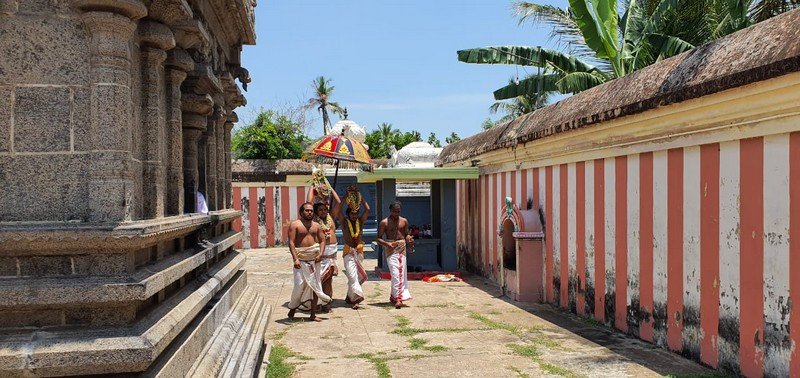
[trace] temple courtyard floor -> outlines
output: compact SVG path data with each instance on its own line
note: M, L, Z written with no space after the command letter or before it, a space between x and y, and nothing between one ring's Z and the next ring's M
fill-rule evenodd
M287 305L292 288L291 259L286 248L246 250L249 283L259 290L273 307L265 337L271 357L265 356L265 373L270 370L272 376L287 376L306 377L328 376L343 377L438 377L442 376L511 377L592 377L715 376L715 372L677 355L546 305L514 302L500 296L499 287L479 276L464 274L464 282L434 283L411 281L409 286L413 297L407 308L396 309L388 303L390 284L372 274L364 286L365 300L360 310L352 310L344 302L347 280L342 271L334 280L333 313L319 315L321 322L309 322L307 314L298 312L294 321L287 319ZM366 259L364 268L373 273L376 259ZM266 362L272 360L271 368Z

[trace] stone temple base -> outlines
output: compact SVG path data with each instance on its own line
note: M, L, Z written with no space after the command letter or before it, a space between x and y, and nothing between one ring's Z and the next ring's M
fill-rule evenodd
M36 232L28 225L0 228L0 243L11 246L10 257L0 260L0 270L16 274L0 277L0 376L52 376L101 374L176 377L196 373L206 376L252 376L260 360L265 326L271 310L261 297L248 288L243 255L232 248L242 235L229 227L239 211L223 210L206 215L194 214L124 224L106 229L98 227L67 230L62 226L44 230L41 224Z

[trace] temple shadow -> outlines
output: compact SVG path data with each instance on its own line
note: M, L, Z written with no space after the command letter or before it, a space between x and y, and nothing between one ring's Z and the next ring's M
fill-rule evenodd
M546 303L518 302L504 296L501 290L495 283L475 274L462 272L464 282L494 297L504 301L555 325L575 335L599 345L626 359L641 365L661 375L696 375L700 370L712 376L721 372L704 367L699 363L655 345L602 325L593 319L581 317L564 309Z

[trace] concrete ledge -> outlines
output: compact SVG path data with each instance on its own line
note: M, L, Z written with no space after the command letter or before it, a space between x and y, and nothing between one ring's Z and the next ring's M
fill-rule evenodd
M226 223L226 221L231 221L243 215L242 211L231 209L226 209L224 210L212 211L207 214L211 217L211 221L215 223Z
M190 283L176 295L164 302L132 327L100 329L88 331L71 330L52 332L40 331L3 335L0 344L0 376L15 376L24 375L51 376L101 374L115 374L145 371L167 347L195 318L240 270L245 260L244 255L234 251L229 257L206 273L207 280Z
M0 309L11 308L16 310L48 306L81 305L111 305L145 300L234 245L242 237L240 232L232 231L208 241L203 249L197 252L175 254L150 266L145 266L130 278L118 277L99 278L93 277L71 278L46 278L0 279Z
M9 255L22 254L44 255L43 254L53 255L69 253L76 254L84 254L88 252L115 253L139 249L156 244L162 241L184 236L204 226L212 223L212 217L204 214L187 214L178 216L147 220L113 224L99 223L71 223L5 222L0 223L0 244Z

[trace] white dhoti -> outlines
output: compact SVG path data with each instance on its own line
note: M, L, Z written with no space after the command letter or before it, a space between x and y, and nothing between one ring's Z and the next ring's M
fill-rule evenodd
M362 265L363 257L363 244L359 244L358 247L354 248L347 245L344 246L344 260L345 274L348 279L348 290L346 298L346 302L352 304L357 304L363 301L364 297L363 292L362 285L368 278L367 274Z
M406 252L406 244L404 240L396 241L397 245L391 253L386 259L391 275L391 287L390 302L394 303L398 301L406 301L412 299L408 286Z
M294 286L288 306L291 310L299 309L305 311L311 310L311 304L314 294L317 294L319 304L324 305L329 303L333 300L322 291L320 272L321 274L321 264L316 262L312 259L303 259L302 255L309 256L313 248L319 249L319 245L316 245L298 250L298 257L301 258L300 264L300 268L293 269L294 277Z
M337 265L336 256L338 251L338 247L335 243L334 245L326 245L320 264L321 266L321 271L320 275L323 282L330 278L334 275L336 275L336 263Z

